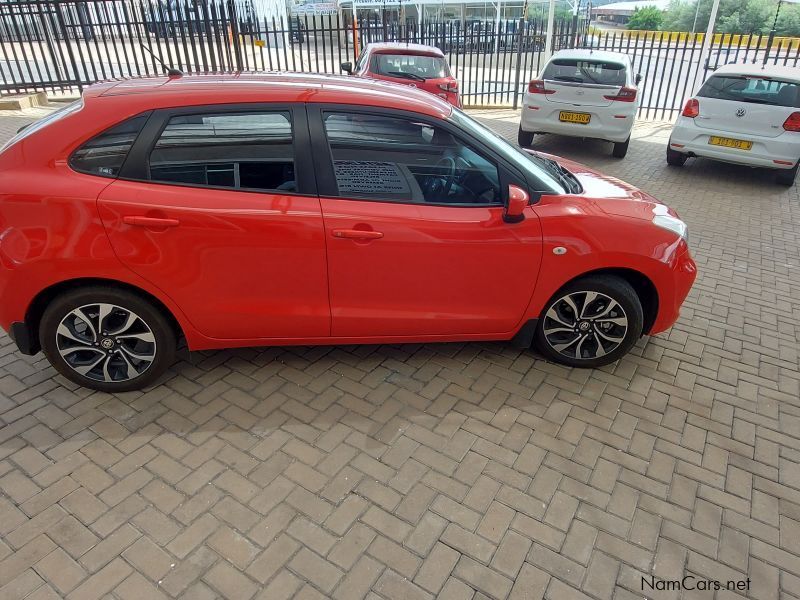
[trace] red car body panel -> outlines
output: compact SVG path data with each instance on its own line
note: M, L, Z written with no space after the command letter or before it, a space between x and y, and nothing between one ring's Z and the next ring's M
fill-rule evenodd
M444 99L452 105L460 108L461 104L457 79L453 76L448 63L447 68L448 73L446 77L428 79L419 82L411 81L405 78L392 76L375 72L372 68L372 56L379 54L386 54L410 56L425 56L441 58L447 63L444 53L437 47L411 43L371 43L364 49L365 55L360 66L352 75L390 82L421 89Z
M247 103L324 103L390 107L446 120L452 106L421 91L354 79L294 75L226 76L147 79L94 86L85 92L85 107L6 148L0 158L0 328L25 321L37 295L51 286L86 279L101 279L131 285L158 299L177 320L191 350L241 346L511 339L530 319L538 319L551 295L573 278L595 270L615 268L637 271L651 281L660 297L651 334L670 327L695 278L695 267L684 241L666 229L643 225L659 202L639 190L578 164L558 159L580 177L584 193L543 197L526 209L522 223L504 223L501 207L444 207L198 188L111 179L74 172L68 164L69 155L81 144L112 125L147 110L179 106ZM126 225L123 219L142 216L177 219L181 227L148 229ZM384 237L372 240L339 238L334 231L372 229ZM566 254L553 254L558 246L568 249Z

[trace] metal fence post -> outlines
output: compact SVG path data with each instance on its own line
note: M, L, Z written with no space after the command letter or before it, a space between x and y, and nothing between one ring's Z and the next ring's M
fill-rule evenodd
M516 110L518 108L519 100L518 101L521 77L522 61L522 53L525 40L525 26L524 13L519 22L519 29L517 54L517 58L515 72L515 79L513 101L513 109Z
M73 70L74 79L80 93L83 89L82 79L79 74L77 62L75 58L69 33L61 9L62 4L55 2L52 4L56 17L57 21L65 42L69 59Z

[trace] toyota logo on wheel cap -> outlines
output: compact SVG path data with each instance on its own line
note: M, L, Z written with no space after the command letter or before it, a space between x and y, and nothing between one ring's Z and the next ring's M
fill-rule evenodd
M741 118L742 117L746 114L746 110L744 108L740 108L735 112L736 116Z

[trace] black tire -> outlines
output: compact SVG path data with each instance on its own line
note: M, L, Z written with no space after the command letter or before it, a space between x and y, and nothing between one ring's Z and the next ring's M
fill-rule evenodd
M176 333L166 315L149 301L134 293L110 287L92 286L74 290L58 296L45 309L39 327L40 343L44 353L56 370L68 379L84 387L111 393L141 389L156 381L174 361L176 345ZM64 319L69 319L69 337L57 332ZM92 325L87 328L85 320L73 316L74 310L81 310ZM100 304L113 305L116 309L101 316ZM96 364L87 374L80 373L75 369ZM78 365L72 366L62 354L62 350ZM131 314L138 319L129 324L127 316ZM137 375L131 375L128 365L132 366ZM136 358L147 355L146 361ZM100 363L94 363L96 354Z
M792 169L780 170L776 172L776 182L781 185L788 186L793 186L800 166L800 162L798 162Z
M595 275L585 277L569 283L556 293L548 302L538 322L535 337L536 348L548 359L571 367L594 368L613 363L628 352L642 334L644 318L642 306L636 293L629 283L618 277L610 275ZM570 310L564 297L569 297L580 313L588 308L587 317L594 313L599 319L574 319L574 325L563 309ZM591 292L597 294L596 298L587 303L586 299ZM626 320L624 331L619 322ZM590 323L586 329L582 329L584 322ZM568 346L556 350L557 345ZM584 304L579 303L582 295ZM553 313L559 320L552 319ZM618 339L622 341L615 342L609 341Z
M676 151L669 147L667 147L666 155L668 165L673 166L677 166L679 167L684 165L688 157L684 154L680 152Z
M612 157L623 159L626 155L629 147L630 137L623 142L614 143L612 153Z
M532 145L534 137L534 133L530 132L523 131L520 126L518 133L518 145L521 147L529 147Z

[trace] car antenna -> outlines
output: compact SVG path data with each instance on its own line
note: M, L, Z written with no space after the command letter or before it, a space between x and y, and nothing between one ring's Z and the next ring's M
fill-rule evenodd
M151 49L140 42L140 45L142 49L147 51L164 69L170 79L177 79L182 77L184 72L171 66L167 68L167 66L160 57L153 53Z

